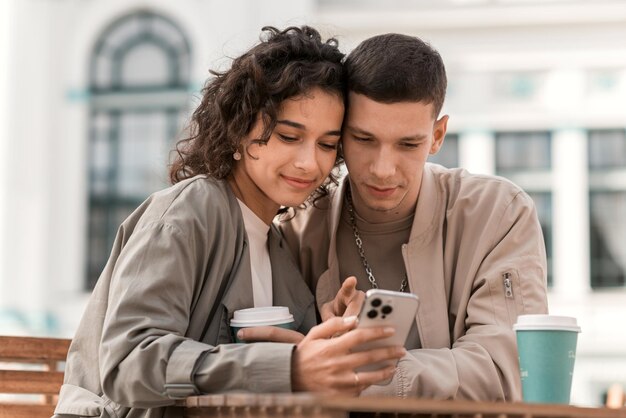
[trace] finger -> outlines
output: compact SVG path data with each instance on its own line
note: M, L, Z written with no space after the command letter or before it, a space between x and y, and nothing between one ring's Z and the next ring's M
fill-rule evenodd
M320 310L320 314L322 321L323 322L324 322L332 318L338 316L336 315L335 314L334 307L335 301L333 300L331 301L326 303L321 306Z
M344 312L344 316L349 316L358 315L364 302L365 298L365 293L359 290L355 290L352 299L348 304Z
M371 371L356 371L350 370L343 373L341 379L336 382L334 386L334 390L344 393L358 395L365 389L373 384L381 382L392 378L396 371L396 366L387 366L377 370Z
M370 350L360 351L352 353L346 357L346 367L352 368L356 369L367 365L379 364L379 368L384 367L383 362L393 362L393 364L406 355L406 348L399 346L391 346L389 347L375 348Z
M392 327L386 327L376 326L378 327L366 328L357 328L345 333L336 339L336 344L342 349L348 351L352 351L360 345L369 342L387 338L395 334L395 329Z
M387 366L389 367L384 367L378 370L370 371L366 371L358 372L359 388L359 392L374 384L387 380L393 377L397 369L395 366ZM354 382L354 376L353 379Z
M355 292L357 292L356 286L357 284L357 280L355 276L350 276L343 282L341 287L334 300L334 311L335 315L339 316L343 315L346 308L352 300Z
M334 317L312 328L304 339L327 339L337 334L341 334L353 329L356 325L356 317Z
M238 331L237 336L240 340L248 342L257 342L261 341L266 342L280 342L297 344L304 339L304 335L299 332L274 326L262 326L260 327L244 328Z

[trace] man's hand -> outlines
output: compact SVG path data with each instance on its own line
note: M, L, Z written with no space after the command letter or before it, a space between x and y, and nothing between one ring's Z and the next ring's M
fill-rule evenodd
M358 352L351 352L354 348L363 343L388 337L394 333L394 328L383 327L356 329L356 317L335 317L313 328L302 341L298 343L292 357L292 391L302 391L321 392L330 394L357 395L364 389L375 383L388 379L396 372L394 366L374 371L361 372L357 373L353 370L365 365L391 359L396 360L406 355L406 350L399 346L381 348ZM340 337L331 338L335 335Z
M357 281L356 277L350 275L343 283L341 288L333 300L326 303L320 308L320 313L323 322L335 317L345 317L354 316L358 314L364 301L365 293L362 291L356 289Z
M277 342L297 344L304 339L304 335L296 331L273 326L262 326L258 327L244 328L238 331L237 336L240 340L248 342Z

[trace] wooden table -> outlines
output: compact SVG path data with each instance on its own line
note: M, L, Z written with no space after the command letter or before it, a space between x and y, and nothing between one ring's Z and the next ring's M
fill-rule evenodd
M187 398L177 404L185 410L185 417L190 418L221 417L237 418L294 417L328 418L369 417L463 418L626 418L626 409L588 408L560 405L458 401L444 401L421 399L324 397L307 394L234 394L208 395Z

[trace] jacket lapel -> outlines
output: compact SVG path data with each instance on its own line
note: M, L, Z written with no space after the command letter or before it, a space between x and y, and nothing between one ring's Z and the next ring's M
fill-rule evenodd
M430 167L426 163L415 215L408 245L402 249L411 292L417 295L420 300L416 320L422 348L435 348L450 347L448 307L444 281L433 281L432 277L443 277L443 261L442 246L437 244L428 245L436 238L438 220L445 209L443 198L440 194ZM333 195L329 225L331 237L328 260L329 269L322 274L317 285L316 293L318 306L334 298L341 286L336 245L336 232L339 224L346 185L349 180L347 175Z
M311 315L312 321L315 322L313 306L314 300L313 296L292 259L291 253L284 246L276 227L272 225L268 234L269 250L272 268L273 306L288 306L294 318L295 329L299 329L304 325L307 329L315 324L307 320L307 315ZM243 258L230 286L222 300L222 304L225 310L223 319L220 325L219 338L224 339L230 333L229 322L235 310L254 307L253 290L251 276L251 266L249 252L244 248Z
M349 181L348 176L344 176L331 198L330 215L327 219L327 225L323 226L329 228L329 235L330 239L328 257L328 269L319 276L315 291L317 305L319 309L325 303L331 300L335 297L341 286L342 280L339 273L339 267L336 246L336 236L342 210L344 194Z
M309 327L313 326L313 323L304 323L308 315L314 314L313 306L314 302L314 297L293 260L291 254L284 244L276 227L272 224L269 234L269 250L272 267L272 280L273 306L288 306L294 318L294 323L296 331L304 325L307 332Z
M423 348L450 348L450 340L447 297L444 280L434 280L433 278L444 277L442 246L436 243L437 221L445 208L429 164L426 164L424 171L414 219L408 245L403 248L403 255L411 292L417 295L420 301L416 318L421 343Z
M235 196L229 191L230 201L230 208L235 213L233 217L238 226L242 227L243 237L243 242L240 260L236 260L232 280L222 299L222 315L218 332L218 343L233 342L233 340L230 329L230 320L236 310L254 307L250 254L249 251L249 242L240 208Z

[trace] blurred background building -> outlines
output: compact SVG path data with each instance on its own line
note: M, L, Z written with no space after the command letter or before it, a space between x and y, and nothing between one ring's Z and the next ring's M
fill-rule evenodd
M107 258L118 224L150 193L167 185L167 157L196 103L209 68L225 68L230 60L255 42L263 25L312 24L328 36L335 35L346 52L370 35L388 32L410 33L430 42L443 56L449 75L449 91L444 111L451 116L445 146L433 160L449 167L462 166L473 172L503 175L520 185L534 198L543 228L549 260L550 312L576 316L582 326L572 396L574 404L599 405L610 382L626 383L626 99L626 1L527 0L266 0L262 2L238 0L5 0L0 3L0 334L72 336L89 294Z

